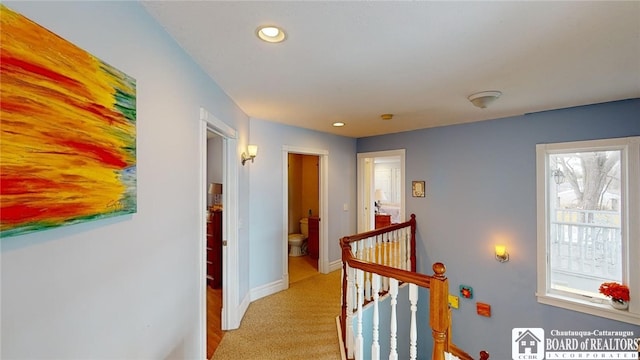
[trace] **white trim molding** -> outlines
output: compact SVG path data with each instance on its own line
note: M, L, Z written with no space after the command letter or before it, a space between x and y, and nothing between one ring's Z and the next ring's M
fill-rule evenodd
M592 140L536 145L537 224L537 302L545 304L640 326L640 267L637 262L640 257L640 137L633 137ZM551 288L549 235L551 226L548 215L550 211L549 186L551 177L549 161L549 155L574 152L609 151L618 149L621 153L620 164L620 176L621 218L620 223L621 243L622 282L629 286L631 300L627 310L617 310L610 307L603 298L569 289Z
M329 151L324 149L318 149L301 147L284 145L282 148L283 190L283 196L282 203L284 204L282 218L282 253L283 259L282 268L283 280L288 279L288 205L288 154L290 153L319 156L319 199L320 225L319 248L318 271L324 274L330 272L328 248L328 185L329 181L328 172L328 161Z
M223 202L225 206L225 215L223 219L223 238L227 245L223 247L223 290L221 325L223 330L235 329L239 327L246 308L240 302L239 285L239 274L238 221L239 213L238 166L237 131L211 114L205 108L200 108L200 145L201 167L200 173L201 183L200 189L201 193L199 207L201 215L201 234L200 259L201 309L202 313L200 317L204 324L204 335L206 344L206 277L206 205L207 183L206 179L207 159L207 131L212 131L220 135L223 139L223 175L225 190L223 194Z

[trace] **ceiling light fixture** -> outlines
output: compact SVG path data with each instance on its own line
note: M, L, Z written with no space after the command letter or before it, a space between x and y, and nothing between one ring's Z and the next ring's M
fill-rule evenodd
M382 114L381 117L382 120L391 120L393 118L393 114Z
M479 108L485 108L491 103L500 97L503 94L499 91L484 91L473 94L468 97L469 101L475 106Z
M280 28L272 25L268 25L264 26L257 27L256 34L261 40L271 43L277 43L282 42L286 39L286 35L284 31Z
M332 126L337 127L341 127L345 126L345 123L343 122L334 122L332 125Z

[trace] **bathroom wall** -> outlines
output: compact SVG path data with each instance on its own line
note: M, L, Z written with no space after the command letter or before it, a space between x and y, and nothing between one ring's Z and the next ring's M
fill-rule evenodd
M288 154L288 225L288 233L291 234L300 232L299 225L299 215L302 211L302 200L301 202L302 184L301 176L302 168L302 159L301 155L293 154Z
M309 216L309 209L314 217L319 215L319 156L296 154L289 153L288 156L289 165L288 176L288 197L289 233L300 233L299 219Z
M311 211L312 216L319 216L319 157L311 155L298 155L302 157L302 191L301 195L302 201L302 207L303 213L300 214L300 217L309 216L309 211Z

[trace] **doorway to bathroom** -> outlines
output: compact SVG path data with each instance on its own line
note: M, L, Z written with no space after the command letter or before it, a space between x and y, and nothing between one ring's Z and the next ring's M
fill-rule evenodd
M315 275L318 271L319 247L319 164L320 156L309 154L289 153L287 165L288 171L288 235L287 239L289 284L293 283Z
M283 189L285 209L283 216L283 272L287 285L310 277L318 273L327 273L329 269L328 258L328 249L326 235L328 230L326 207L328 193L327 186L327 176L328 150L323 150L284 146L283 149L284 189Z

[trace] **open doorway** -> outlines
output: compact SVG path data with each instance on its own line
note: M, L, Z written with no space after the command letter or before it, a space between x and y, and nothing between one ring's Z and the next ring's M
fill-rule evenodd
M224 138L214 131L207 129L206 174L207 193L206 252L206 297L207 359L211 358L224 335L222 328L222 316L223 292L222 283L223 267L222 248L224 207L223 196L224 183L223 170L223 154Z
M209 212L208 204L210 183L208 177L208 155L207 144L210 132L220 137L222 142L221 161L215 168L221 167L222 174L220 183L222 188L221 203L225 215L221 217L220 226L222 228L221 247L222 260L221 293L220 327L223 331L239 327L244 311L239 299L239 288L238 284L242 281L248 282L247 278L240 278L238 256L239 249L238 242L238 168L237 131L212 115L206 109L200 108L200 142L199 146L200 162L200 194L198 205L200 215L200 252L199 256L200 276L200 298L199 325L201 358L207 357L207 321L208 317L207 296L207 224Z
M289 284L309 278L318 272L319 247L319 224L320 220L319 213L319 171L320 159L318 155L288 153L288 204L288 264Z
M327 274L330 269L328 258L328 215L327 211L328 193L328 151L321 149L312 149L287 146L283 146L282 156L283 168L283 195L284 211L283 215L282 252L283 256L282 269L284 282L287 286L299 277L291 278L289 272L289 265L295 263L299 260L308 260L307 270ZM289 257L290 251L289 238L290 234L302 233L300 226L308 226L308 233L315 238L311 244L307 236L307 245L301 245L300 251L305 252L310 256L308 258L296 259L300 256ZM290 173L289 169L290 157L295 161L299 161L299 175L295 175L296 171ZM300 194L295 196L300 198L299 203L290 203L290 191ZM313 183L311 189L307 186L302 187L304 182ZM300 180L294 180L289 177L299 176ZM307 200L301 201L303 191ZM307 224L300 220L307 218Z
M382 227L387 225L406 221L405 208L405 149L387 151L363 153L357 155L358 161L358 232L363 232Z

